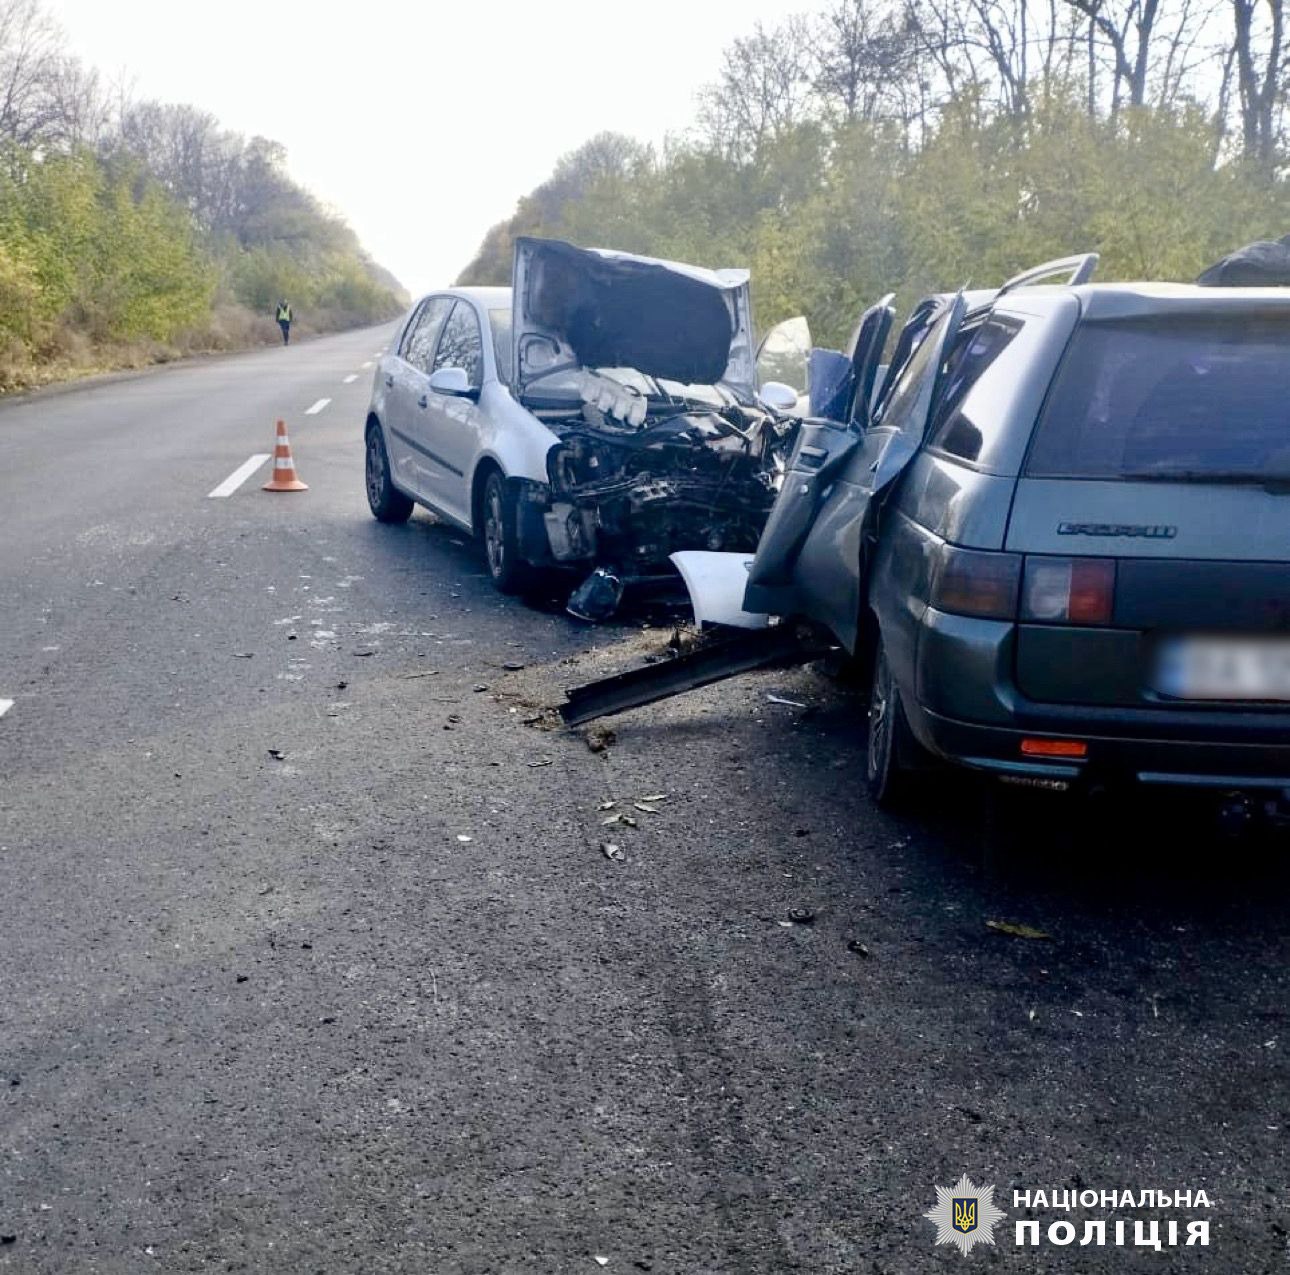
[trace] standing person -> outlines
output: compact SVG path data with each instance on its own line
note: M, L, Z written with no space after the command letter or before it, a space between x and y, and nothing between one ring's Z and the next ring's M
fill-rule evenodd
M292 308L286 299L281 299L276 309L276 319L281 330L284 345L289 345L290 329L293 318Z

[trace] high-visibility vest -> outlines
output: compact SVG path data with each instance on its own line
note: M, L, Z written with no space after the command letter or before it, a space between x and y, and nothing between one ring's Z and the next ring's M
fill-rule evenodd
M291 306L283 304L277 308L277 322L292 322Z

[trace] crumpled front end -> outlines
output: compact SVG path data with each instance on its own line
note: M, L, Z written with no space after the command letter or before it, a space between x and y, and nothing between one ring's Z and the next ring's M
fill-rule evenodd
M567 566L601 567L620 583L671 574L670 556L680 549L753 552L775 498L796 431L796 422L732 402L706 410L689 405L668 410L632 394L615 400L616 389L588 373L581 410L571 413L538 412L561 440L548 456L549 484L543 518L552 561ZM599 601L584 618L602 618L613 610L603 579L592 589Z

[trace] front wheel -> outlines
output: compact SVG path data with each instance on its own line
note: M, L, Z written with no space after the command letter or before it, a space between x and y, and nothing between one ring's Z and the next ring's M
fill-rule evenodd
M901 806L910 798L915 772L914 761L923 751L911 731L901 701L900 693L893 677L884 646L880 640L874 664L869 714L869 730L866 781L870 795L879 806L889 809Z
M407 521L413 511L414 502L394 487L387 453L379 426L373 424L367 431L365 476L367 497L372 514L380 521L388 523L401 523Z
M514 486L508 483L500 471L495 469L489 473L483 493L481 533L490 577L498 591L507 594L521 593L533 583L534 571L520 556L518 530L518 497Z

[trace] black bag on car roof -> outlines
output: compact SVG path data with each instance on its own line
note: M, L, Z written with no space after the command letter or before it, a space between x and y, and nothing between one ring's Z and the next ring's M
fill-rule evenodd
M1196 282L1203 286L1290 286L1290 235L1275 241L1257 241L1233 252L1201 274Z

